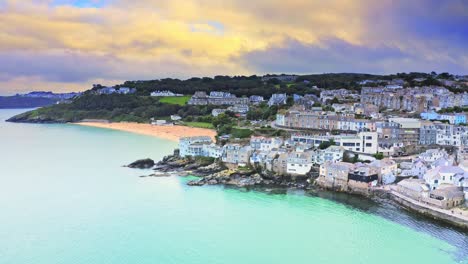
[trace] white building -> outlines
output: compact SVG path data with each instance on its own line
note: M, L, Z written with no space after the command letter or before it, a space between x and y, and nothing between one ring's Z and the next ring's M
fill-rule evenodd
M449 156L447 152L443 149L429 149L422 153L418 156L418 159L422 160L422 161L430 164L441 158L448 158Z
M278 105L285 105L287 102L287 95L285 94L272 94L271 98L269 99L268 104L269 106Z
M400 176L405 177L416 176L420 179L423 179L423 177L426 173L428 169L427 165L421 160L419 158L411 163L407 169L402 169L400 173Z
M178 121L182 119L183 118L178 115L172 115L170 116L171 120L176 121Z
M279 137L267 138L269 137L257 137L253 136L250 140L250 146L253 150L270 151L273 149L276 149L280 148L283 144L283 139Z
M239 144L226 144L223 148L223 150L222 161L226 163L236 164L240 166L244 166L248 164L250 160L250 157L252 153L252 149L248 146L243 146Z
M466 173L465 172L462 168L455 166L441 166L432 169L428 171L427 172L424 176L424 179L428 185L429 185L431 190L437 189L440 185L445 184L456 184L455 180L460 178L456 176L462 176Z
M216 143L211 143L213 144L203 144L203 151L202 156L216 158L221 158L223 154L223 147L215 144Z
M216 117L223 113L224 113L228 110L226 109L221 109L215 108L217 109L213 109L212 112L212 116Z
M312 166L312 160L311 153L309 152L292 152L288 154L287 165L287 172L288 174L297 175L306 175L311 170Z
M386 158L381 160L376 160L370 163L369 165L375 168L376 168L378 174L379 182L380 183L386 184L393 183L395 180L398 172L398 168L397 164L394 160Z
M322 164L326 162L332 161L333 162L337 161L341 161L343 157L345 151L344 147L340 146L331 146L326 149L322 150L318 150L316 151L314 156L313 156L315 164Z
M295 142L304 143L310 144L317 147L323 142L334 140L337 146L342 146L346 150L359 153L369 154L373 154L377 153L378 149L378 137L377 132L360 132L355 135L339 135L321 136L313 135L293 134L290 139Z
M197 137L184 137L179 140L179 154L181 157L192 156L199 156L203 154L203 145L208 144L206 145L210 145L212 142L213 143L211 138L207 136L199 136Z

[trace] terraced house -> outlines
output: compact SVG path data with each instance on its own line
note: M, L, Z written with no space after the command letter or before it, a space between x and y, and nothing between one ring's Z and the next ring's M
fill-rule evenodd
M245 97L239 98L232 94L223 92L218 92L214 91L207 95L207 92L199 91L194 94L188 102L189 105L245 105L249 104L249 98Z
M334 112L312 111L290 111L285 114L277 114L276 121L275 121L278 126L297 129L326 130L357 131L355 132L364 131L376 131L376 125L375 121L364 119L358 119L352 118L347 115L339 115Z

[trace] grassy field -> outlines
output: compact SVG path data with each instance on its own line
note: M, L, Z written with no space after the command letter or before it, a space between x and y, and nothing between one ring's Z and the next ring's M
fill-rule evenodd
M192 127L203 128L214 129L214 127L211 123L201 122L185 122L183 123L187 125L188 126Z
M189 96L178 96L180 97L175 96L172 96L168 97L163 97L158 101L162 103L173 104L182 105L180 106L186 105L188 101L189 101L191 97Z

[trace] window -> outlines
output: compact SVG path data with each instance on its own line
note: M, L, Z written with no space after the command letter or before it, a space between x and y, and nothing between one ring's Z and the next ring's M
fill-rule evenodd
M366 143L366 147L372 147L372 143Z
M366 136L366 140L372 140L372 136Z

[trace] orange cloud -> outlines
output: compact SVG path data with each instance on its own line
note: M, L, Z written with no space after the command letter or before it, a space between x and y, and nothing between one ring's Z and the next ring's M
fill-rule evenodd
M401 1L340 0L316 1L294 0L289 1L271 0L246 1L242 0L222 0L218 1L202 0L115 0L99 8L85 8L69 5L53 6L49 0L22 1L8 0L0 9L0 55L21 52L31 52L31 65L42 65L34 61L52 54L86 55L97 59L107 58L98 72L104 79L153 78L169 76L187 77L191 75L240 74L261 73L269 69L261 63L249 62L245 57L255 53L254 58L272 51L289 51L280 53L285 56L292 53L290 43L298 43L304 47L303 51L328 51L334 63L338 63L342 52L334 50L330 40L340 40L359 50L359 54L364 54L363 49L399 50L408 55L407 61L418 57L433 62L439 60L466 68L466 53L455 55L431 44L438 41L427 42L412 36L411 32L404 32L405 25L399 25L401 19L392 19L392 8ZM10 75L11 86L18 87L18 78L34 80L37 76ZM460 6L444 6L444 12L467 9L466 4ZM393 69L401 61L384 58L389 63L383 69ZM83 82L83 87L99 77L89 74ZM310 56L303 56L311 59L315 70L319 63ZM308 70L307 61L300 64L304 72ZM45 73L41 78L43 83L50 81ZM287 57L283 61L291 61L294 57ZM282 63L282 57L273 56ZM3 80L3 84L8 87L8 81ZM283 72L289 72L286 64ZM323 61L327 56L319 56ZM411 3L414 8L418 3ZM402 0L400 4L407 5Z

